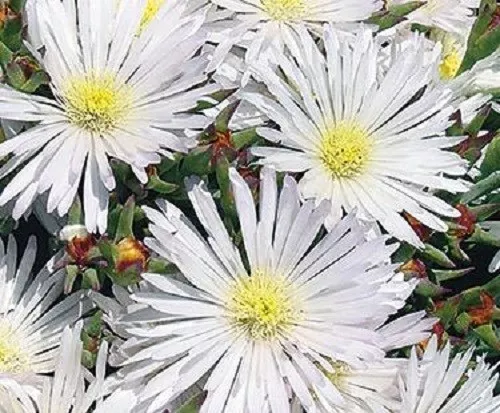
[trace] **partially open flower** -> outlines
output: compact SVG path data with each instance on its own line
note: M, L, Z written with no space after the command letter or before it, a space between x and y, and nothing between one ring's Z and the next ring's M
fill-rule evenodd
M403 265L401 266L400 270L406 275L408 275L412 277L421 278L427 278L427 272L425 264L420 260L418 259L411 259Z
M88 233L83 225L71 225L63 228L60 233L60 238L68 242L66 246L66 250L71 262L81 267L87 266L91 255L91 250L96 246L96 239L94 235Z
M135 270L139 273L145 271L148 259L149 259L149 252L145 246L139 241L131 237L126 237L117 244L118 256L116 263L116 270L120 273L131 270Z

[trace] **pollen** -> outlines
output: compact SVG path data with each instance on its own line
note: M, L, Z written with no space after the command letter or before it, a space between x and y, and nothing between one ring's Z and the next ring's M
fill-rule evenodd
M131 101L131 95L129 87L122 83L118 82L114 76L110 75L86 74L86 75L75 77L68 80L63 92L63 99L66 109L67 116L70 122L87 131L98 134L104 134L109 132L118 127L122 121L126 118L130 111Z
M241 329L251 338L255 340L271 340L289 331L300 318L300 311L297 306L297 300L290 285L284 278L265 273L266 272L258 271L243 280L237 281L231 290L227 306L228 318L235 327Z
M267 14L272 20L281 21L292 21L303 20L307 13L306 5L304 0L262 0L262 5L264 10Z
M324 134L320 146L319 153L319 157L323 165L327 171L337 178L351 178L360 174L363 172L370 160L373 147L373 141L365 129L355 122L347 122L343 121L335 125Z
M158 13L161 7L162 7L166 0L148 0L141 19L140 25L139 32L142 32L152 21Z
M30 363L28 355L24 351L21 344L21 341L15 331L4 321L0 321L0 373L22 373L28 371Z
M460 56L459 52L456 48L452 48L449 52L445 54L440 64L439 68L439 72L442 79L447 80L455 78L457 74L462 62L462 58Z

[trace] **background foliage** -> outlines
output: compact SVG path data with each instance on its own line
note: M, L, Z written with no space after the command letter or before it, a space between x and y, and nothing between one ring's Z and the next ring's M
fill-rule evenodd
M453 149L470 161L470 172L467 178L472 185L468 192L459 196L441 195L462 212L461 218L449 222L450 229L446 234L434 233L411 217L406 216L427 247L419 252L409 245L402 245L394 257L408 278L415 277L421 280L415 293L403 311L408 312L424 309L441 320L433 329L442 339L449 338L458 350L475 344L479 354L486 354L488 362L500 361L500 276L487 269L500 247L500 116L487 105L470 124L463 124L458 113L455 124L449 131L450 135L467 135L468 139ZM140 281L140 272L150 271L168 274L175 270L171 265L151 255L141 242L148 234L147 221L141 209L142 205L153 205L156 199L165 198L179 206L190 217L194 217L184 186L185 178L194 175L202 177L208 184L224 218L231 235L242 244L228 177L229 166L236 166L253 190L257 202L258 198L258 170L253 164L247 148L261 141L254 128L230 131L228 124L237 106L238 102L228 106L202 136L198 147L188 155L166 160L148 170L149 181L145 186L139 183L128 166L116 160L111 161L118 184L111 196L109 231L105 236L83 236L67 242L60 240L53 229L46 230L43 217L34 214L16 223L6 213L0 220L0 235L4 238L13 232L22 248L31 234L37 235L39 250L37 261L39 267L60 248L66 248L66 256L59 264L67 269L66 293L81 288L93 288L111 296L112 284L128 286ZM48 78L24 44L23 0L0 1L0 62L4 82L23 92L49 95ZM467 70L478 60L492 53L500 43L500 8L494 0L485 0L469 40L468 48L460 72ZM114 339L101 321L101 313L97 311L90 320L84 332L85 351L82 359L89 368L93 366L101 339ZM422 3L413 2L402 6L397 6L373 16L371 21L386 29L393 26ZM83 223L80 202L75 202L68 217L58 220L56 227ZM182 408L181 413L195 412L200 401L198 397ZM222 101L235 91L227 89L212 96L217 101ZM8 132L5 127L0 138L6 140ZM210 107L200 103L199 109ZM424 32L426 27L415 27ZM494 97L500 98L499 89Z

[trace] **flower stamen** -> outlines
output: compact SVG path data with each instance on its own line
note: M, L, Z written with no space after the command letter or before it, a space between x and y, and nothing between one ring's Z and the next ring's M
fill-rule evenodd
M268 340L273 339L287 330L300 318L300 313L295 304L290 286L284 278L271 275L261 271L256 271L249 277L237 282L232 289L227 305L228 317L235 326L244 330L254 340Z
M29 370L29 358L22 348L21 341L15 332L5 321L0 321L0 373L21 373Z
M81 128L94 133L103 134L115 129L128 114L131 106L131 95L130 90L126 85L118 83L114 76L109 75L87 74L86 75L75 77L68 80L63 92L63 100L66 108L66 112L70 122Z
M319 157L327 171L337 178L350 178L360 174L365 168L370 160L373 142L364 128L353 122L344 122L337 123L324 134L319 153Z
M293 21L302 20L306 14L307 10L304 0L262 0L262 5L265 11L272 20L281 21Z

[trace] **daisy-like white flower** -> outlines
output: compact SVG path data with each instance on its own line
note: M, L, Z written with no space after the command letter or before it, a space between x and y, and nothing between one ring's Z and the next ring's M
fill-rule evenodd
M478 8L480 4L480 0L426 0L423 5L406 16L407 22L411 23L415 23L430 27L438 28L447 32L459 34L463 33L464 27L471 27L475 19L474 10ZM411 2L408 0L387 0L388 6L405 4Z
M439 66L438 76L436 82L441 82L454 91L456 98L466 98L459 106L461 121L465 124L470 123L477 114L479 109L488 103L495 105L491 100L492 96L488 93L496 91L500 85L500 52L496 51L489 56L476 62L469 70L459 73L467 50L471 27L465 26L460 34L447 32L440 29L431 29L430 42L438 42L441 46L441 60ZM430 51L434 46L428 46Z
M271 44L279 47L284 36L299 23L303 23L313 31L318 32L322 23L331 22L350 31L352 24L366 19L382 7L382 0L338 0L334 2L319 0L212 0L212 2L235 13L234 24L235 28L221 34L222 38L210 67L216 68L231 47L236 44L242 46L247 49L246 58L247 63L254 61L259 56L266 52Z
M186 152L196 142L190 130L202 130L209 121L207 117L187 112L205 95L217 89L214 85L194 87L205 82L206 57L197 53L206 38L200 28L205 20L202 13L185 17L183 4L166 5L163 19L151 21L147 26L141 24L145 2L140 0L117 2L113 0L37 0L32 15L42 46L41 63L51 77L50 85L54 99L20 93L5 86L0 87L0 110L4 118L38 122L35 127L0 145L0 156L14 155L0 172L1 178L20 169L0 195L0 205L15 199L13 216L18 219L38 195L48 192L47 208L49 213L56 210L61 216L67 212L83 178L86 227L90 232L105 231L107 226L108 191L115 189L115 180L107 158L113 157L129 164L140 181L147 182L146 166L159 162L161 155L168 155L173 151Z
M475 63L471 69L459 73L466 51L471 27L464 27L461 34L446 32L440 29L431 29L428 41L422 39L421 50L425 51L430 64L435 59L436 45L438 44L441 50L439 63L433 81L437 85L442 85L452 90L455 96L460 102L457 108L460 112L460 118L463 124L469 124L477 114L479 109L488 103L492 103L490 92L495 91L495 84L500 84L498 80L498 72L500 72L499 53L497 52ZM415 33L406 28L401 28L390 34L385 32L377 37L379 44L395 44L403 53L407 46L410 50L414 47ZM390 65L393 58L392 47L384 47L386 57L381 61L382 66Z
M39 394L20 393L20 399L12 402L12 410L8 412L31 413L105 413L113 410L122 413L128 413L134 408L137 399L132 391L118 391L103 401L101 393L104 385L107 354L107 341L102 342L98 353L96 365L96 377L85 371L81 363L83 344L80 338L83 323L79 322L73 329L66 327L61 338L61 349L53 378L45 377L43 386ZM21 400L29 400L28 404L23 404ZM96 409L91 408L96 402Z
M424 53L425 64L433 64L437 48L441 49L439 61L432 83L443 86L452 90L456 99L460 102L457 107L460 112L461 123L467 124L474 119L481 107L490 102L491 98L487 89L480 89L473 86L475 79L483 73L488 74L493 73L497 64L492 57L479 61L471 69L459 74L459 70L461 66L466 52L468 39L470 32L470 27L464 29L460 35L453 33L446 32L440 29L432 29L428 40L421 38L421 49ZM407 28L401 28L390 34L385 32L377 37L378 44L392 45L399 48L403 54L407 47L411 50L415 47L416 34ZM384 46L385 56L380 63L384 67L390 66L393 61L392 47Z
M397 245L386 245L386 236L367 241L365 228L350 214L313 246L329 208L326 202L316 206L312 200L301 203L296 181L285 176L283 190L279 195L274 171L264 167L261 178L260 205L257 213L250 188L235 170L229 171L246 254L243 258L222 223L211 195L201 183L190 182L189 197L207 236L206 240L174 205L159 200L160 211L145 207L145 211L152 223L150 230L154 237L146 241L148 246L178 267L184 279L156 274L144 274L143 278L158 291L135 292L131 297L136 303L120 321L129 336L119 350L124 357L122 389L139 378L146 384L139 401L149 406L148 413L164 411L165 406L201 380L208 394L201 412L284 413L290 411L289 397L295 395L307 411L340 411L348 402L342 386L336 387L334 377L347 375L346 389L356 388L356 377L348 372L363 369L367 363L383 363L389 340L385 324L389 316L401 308L416 284L412 280L408 283L389 260ZM400 325L393 325L394 335L401 331ZM352 396L364 397L366 393L361 392Z
M272 165L280 171L305 172L299 186L305 198L328 199L332 204L327 226L331 227L343 214L357 208L359 218L377 221L392 235L418 246L423 245L401 214L405 211L436 231L447 231L447 225L434 214L458 217L460 213L424 188L460 192L467 191L467 185L453 177L465 174L467 163L456 154L443 149L459 144L463 137L445 137L445 130L453 123L449 118L458 106L452 90L434 82L440 51L436 45L431 60L422 44L428 40L414 35L411 42L406 41L403 48L396 43L392 44L391 57L387 59L385 50L367 29L359 31L353 42L341 42L332 26L325 26L325 42L326 56L321 53L311 36L302 28L297 36L290 36L287 41L287 54L276 55L279 71L263 62L253 68L274 98L264 94L248 93L243 96L280 126L280 130L264 127L257 132L269 141L281 144L286 148L273 147L253 148L252 152L263 159L258 162Z
M405 368L407 363L406 359L396 359L392 358L374 362L365 362L362 368L354 368L343 363L332 363L333 372L326 372L327 377L334 383L346 400L346 404L338 412L359 413L367 412L374 413L387 413L391 411L399 411L400 407L397 378ZM392 350L423 341L429 337L429 331L436 322L435 318L426 317L425 312L416 312L399 318L376 330L384 336L383 345L384 351ZM331 407L320 411L324 413L331 413Z
M475 367L468 369L468 364L472 360L473 348L461 355L456 355L450 363L450 347L449 342L443 350L438 350L437 338L433 335L421 360L419 359L415 348L413 348L406 373L400 380L401 397L402 401L401 413L496 413L500 411L500 397L494 397L493 393L499 377L495 367L489 366L483 358L477 358ZM465 382L459 387L459 383L465 378Z
M40 383L35 374L49 373L55 370L57 354L60 350L60 342L63 329L77 320L94 306L83 292L76 293L55 304L63 292L65 273L63 269L54 271L54 265L58 258L54 257L33 280L31 270L36 254L36 245L35 238L30 238L18 268L16 268L17 248L15 240L10 236L6 251L3 244L0 244L0 400L19 397L20 389L32 394Z
M366 362L362 368L355 368L344 363L330 361L331 369L322 371L325 375L339 390L345 400L345 405L340 412L360 413L373 410L375 412L387 409L397 410L399 406L397 399L398 392L397 377L406 365L406 360L398 359L384 359L376 362ZM424 312L420 312L401 317L377 330L383 338L381 342L385 352L423 341L429 337L429 331L437 320L426 317ZM103 319L116 335L126 338L134 338L134 329L127 331L126 324L121 323L120 319L128 312L135 312L136 322L146 311L147 305L134 302L125 288L114 286L113 290L114 300L93 291L92 296L99 308L105 312ZM109 361L112 366L118 366L124 362L142 346L144 342L147 346L147 339L136 337L126 346L122 346L123 340L118 337L113 343L113 349ZM168 403L166 407L170 411L176 411L188 400L203 393L203 386L201 382L192 387L180 397ZM126 367L116 375L108 377L106 393L123 387L123 379L137 369L135 365ZM127 379L126 384L126 389L137 389L143 386L143 376L134 374L135 380ZM133 292L162 292L151 284L142 283L138 288L133 288ZM142 408L147 409L148 402L142 404ZM327 404L328 409L336 408ZM135 346L129 345L136 340ZM329 409L324 413L330 413Z

